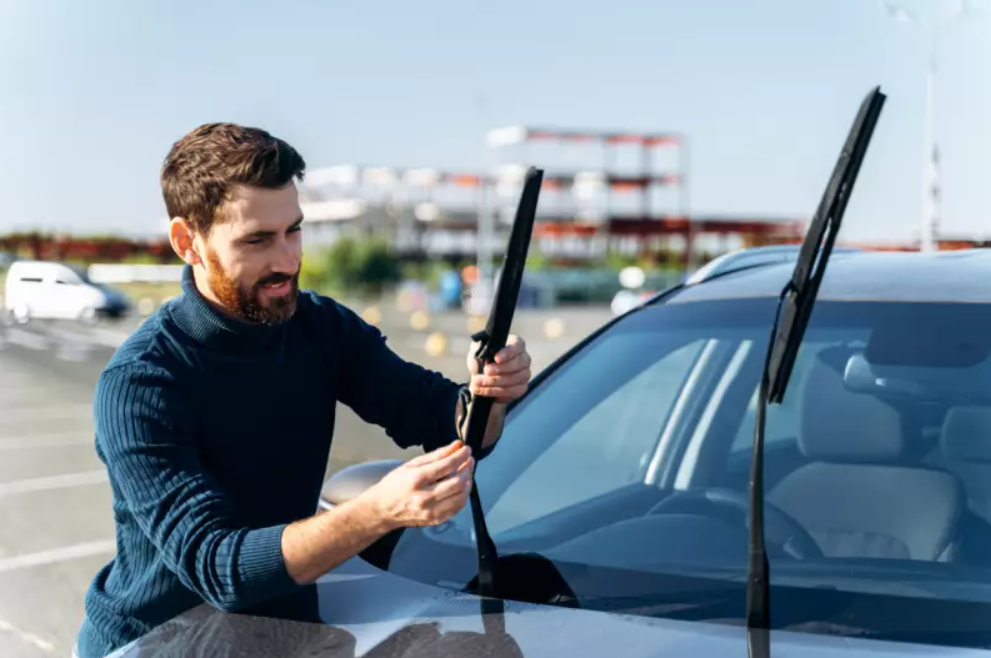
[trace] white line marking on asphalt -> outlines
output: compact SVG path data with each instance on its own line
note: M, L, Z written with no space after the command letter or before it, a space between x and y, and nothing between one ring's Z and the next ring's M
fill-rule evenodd
M70 432L64 433L5 438L0 438L0 451L67 446L93 444L95 440L93 433Z
M34 407L25 407L18 404L17 408L0 410L0 424L42 420L61 419L80 417L92 418L93 408L92 403L58 403L60 404Z
M22 406L23 403L32 404L36 406L40 403L49 403L54 399L62 399L66 397L61 388L57 386L18 385L0 380L0 404L13 408L17 406Z
M21 630L4 620L0 619L0 632L6 632L15 636L24 642L40 649L47 653L56 654L55 646L51 643L30 633Z
M43 350L48 348L48 340L44 337L32 332L12 328L8 328L4 336L6 342L17 344L30 349L39 350Z
M91 345L99 345L114 348L119 347L128 337L130 333L99 327L86 329L49 328L48 335L57 339L65 341L74 341Z
M108 481L108 476L105 470L85 472L37 478L0 483L0 497L4 496L66 488L104 483Z
M0 402L10 402L12 398L36 398L42 400L50 400L54 397L51 386L36 386L29 383L30 377L26 376L18 380L3 378L0 382Z
M129 332L99 327L77 329L53 327L44 328L40 327L34 330L15 328L11 327L0 333L0 348L4 341L34 350L47 350L55 346L77 345L82 346L97 346L116 349L130 336Z
M0 573L26 568L41 566L97 555L114 553L117 545L113 539L95 541L54 549L27 554L17 555L0 559Z

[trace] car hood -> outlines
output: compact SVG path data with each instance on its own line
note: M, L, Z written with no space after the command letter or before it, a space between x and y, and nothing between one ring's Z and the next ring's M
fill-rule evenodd
M682 656L694 658L748 656L745 628L710 622L675 621L514 602L496 602L497 609L482 611L482 600L472 595L413 582L377 569L355 558L297 595L250 613L227 613L204 604L166 623L106 658L160 658L166 656L201 657L280 658L458 658L463 657L510 658L541 656L637 657ZM903 644L829 635L829 628L817 628L817 632L777 631L772 634L772 657L788 656L852 658L885 655L939 656L944 657L991 655L991 651Z

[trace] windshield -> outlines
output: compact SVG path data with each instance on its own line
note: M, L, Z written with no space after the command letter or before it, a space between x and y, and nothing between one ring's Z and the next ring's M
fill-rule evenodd
M948 644L991 641L991 604L991 588L991 334L991 306L978 304L840 302L824 299L817 302L783 405L771 405L767 420L765 481L774 627ZM583 607L635 614L741 622L745 606L747 492L759 377L776 300L768 298L657 305L632 314L592 341L538 385L509 416L499 447L477 467L477 481L491 532L501 554L528 553L547 557L560 571ZM451 588L463 588L475 573L470 512L466 508L449 525L404 533L388 568L410 577ZM958 607L970 601L976 627L967 627Z
M76 264L66 263L65 266L73 272L78 277L80 282L87 284L94 285L94 282L90 278L88 274L88 270L86 267Z

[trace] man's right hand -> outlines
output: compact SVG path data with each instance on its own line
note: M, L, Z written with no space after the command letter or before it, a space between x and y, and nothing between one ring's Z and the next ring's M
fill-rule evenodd
M474 462L469 448L458 440L449 445L413 459L392 471L362 495L389 528L433 526L447 521L464 507L471 489Z

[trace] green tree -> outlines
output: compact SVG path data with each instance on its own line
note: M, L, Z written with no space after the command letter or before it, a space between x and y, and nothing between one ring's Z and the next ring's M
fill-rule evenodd
M392 253L386 240L378 237L366 238L344 236L335 241L333 245L325 250L313 253L304 258L300 279L302 287L346 296L379 296L388 287L401 280L400 264Z

